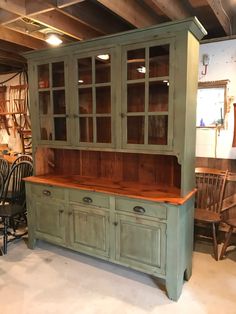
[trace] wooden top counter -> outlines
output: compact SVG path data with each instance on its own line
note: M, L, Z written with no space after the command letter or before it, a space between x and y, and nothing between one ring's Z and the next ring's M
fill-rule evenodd
M116 182L98 178L84 177L77 175L67 176L63 176L47 175L45 176L34 176L26 178L25 177L25 181L40 184L44 184L61 187L70 188L75 188L97 192L110 193L116 195L138 198L146 200L160 202L164 202L176 205L181 205L194 195L196 191L195 189L188 194L184 197L180 197L180 190L177 188L173 188L162 186L152 185L148 184L146 185L135 182L127 182L122 181Z

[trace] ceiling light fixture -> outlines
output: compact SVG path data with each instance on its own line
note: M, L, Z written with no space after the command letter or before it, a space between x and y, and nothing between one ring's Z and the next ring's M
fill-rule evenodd
M50 44L50 45L57 46L61 44L62 43L62 39L57 35L59 34L53 33L48 33L46 36L46 42Z

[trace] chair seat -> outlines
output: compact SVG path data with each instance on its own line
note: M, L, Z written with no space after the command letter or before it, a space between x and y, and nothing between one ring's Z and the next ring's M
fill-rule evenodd
M4 218L6 218L14 216L23 212L24 212L24 207L22 205L14 204L8 204L4 205L1 205L0 210L0 216Z
M194 219L198 221L201 221L207 223L216 223L220 222L220 214L215 212L209 211L205 210L207 209L195 208Z

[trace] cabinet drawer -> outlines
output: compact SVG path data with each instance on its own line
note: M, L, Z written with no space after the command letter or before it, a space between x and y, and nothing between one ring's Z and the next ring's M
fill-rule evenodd
M70 191L69 189L69 200L73 202L77 202L82 204L85 205L101 207L105 208L109 208L109 196L105 194L93 192L88 191L71 189Z
M45 199L50 198L55 199L59 199L64 200L65 198L65 190L62 188L53 187L48 185L32 185L31 188L32 193L37 196L44 197Z
M166 206L163 205L158 203L148 202L131 199L121 198L116 198L116 210L131 212L135 214L147 216L156 217L160 219L167 219L167 210Z

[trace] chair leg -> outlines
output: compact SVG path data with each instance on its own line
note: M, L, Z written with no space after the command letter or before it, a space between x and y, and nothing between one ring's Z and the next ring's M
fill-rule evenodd
M223 255L224 256L229 243L229 241L233 232L233 229L235 229L231 226L227 234L226 235L226 236L222 250L221 249L220 260L222 260L223 259Z
M4 226L3 233L3 253L6 254L7 254L7 246L8 236L7 232L8 226L8 218L4 218L3 225Z
M214 250L214 252L215 260L218 261L218 250L217 235L215 223L212 223L213 240Z

